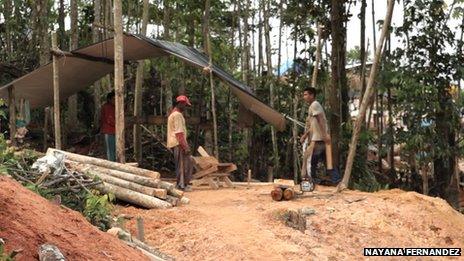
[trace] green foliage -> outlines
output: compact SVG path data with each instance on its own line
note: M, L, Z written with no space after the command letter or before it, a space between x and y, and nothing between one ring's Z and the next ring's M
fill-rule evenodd
M89 221L93 224L97 226L102 230L105 231L110 228L111 216L111 211L113 207L111 203L114 199L114 195L108 194L100 195L96 190L92 193L87 193L85 200L85 207L83 213Z
M4 243L2 239L0 237L0 261L13 261L15 260L15 256L20 252L13 251L10 253L9 254L5 252L4 245Z

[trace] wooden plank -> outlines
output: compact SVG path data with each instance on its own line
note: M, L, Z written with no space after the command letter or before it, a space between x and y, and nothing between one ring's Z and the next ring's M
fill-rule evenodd
M207 178L206 179L206 180L211 188L216 190L219 189L219 186L213 178L209 177Z
M216 158L212 157L192 157L195 163L196 167L198 167L200 171L201 170L207 169L213 166L218 166L219 164L218 160Z
M232 182L228 176L224 177L222 179L227 187L234 187L233 183Z
M205 149L201 146L199 146L197 150L199 154L203 157L210 157L210 156Z
M193 175L193 179L198 179L208 175L217 171L218 170L217 166L213 166L209 168L198 172Z

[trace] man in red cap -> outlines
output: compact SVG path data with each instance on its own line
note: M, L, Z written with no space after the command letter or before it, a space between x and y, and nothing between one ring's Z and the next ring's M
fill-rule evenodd
M176 98L176 105L168 117L167 130L167 147L173 150L176 171L177 187L183 190L191 190L189 183L192 177L193 165L190 156L191 152L187 140L187 130L184 117L182 113L187 106L192 106L187 96L181 95Z

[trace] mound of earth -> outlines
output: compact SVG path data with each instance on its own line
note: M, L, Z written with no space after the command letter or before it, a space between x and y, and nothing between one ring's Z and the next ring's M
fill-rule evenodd
M80 213L52 203L40 196L25 188L15 181L5 176L0 176L0 236L5 242L6 253L10 253L13 250L23 250L16 256L16 260L38 260L37 251L40 245L46 243L56 245L68 260L148 260L142 253L126 245L118 239L106 233L102 232L88 222Z
M148 243L156 246L162 251L180 260L344 260L363 258L363 247L464 247L464 215L454 210L442 199L429 197L413 192L405 192L397 189L372 193L349 191L337 194L332 194L333 188L318 187L316 191L291 201L274 202L270 196L271 186L260 187L193 191L187 195L191 200L189 205L166 210L144 210L131 207L119 207L118 212L126 216L143 217L145 226L145 237ZM305 207L309 207L315 210L315 214L306 218L307 228L303 233L287 226L282 220L286 210L296 210ZM134 217L125 224L133 234L136 230L136 221Z

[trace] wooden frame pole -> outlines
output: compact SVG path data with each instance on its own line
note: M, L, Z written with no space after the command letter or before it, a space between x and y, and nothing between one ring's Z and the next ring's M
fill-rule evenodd
M115 122L116 136L115 134L116 142L116 157L117 161L121 163L125 163L125 131L124 127L125 123L124 116L124 68L123 47L122 2L121 0L114 0L114 27L115 31L114 42L114 60L115 68L114 66L115 82Z
M54 101L54 120L55 144L55 148L61 150L62 146L61 137L61 129L60 106L60 98L59 75L59 65L58 63L59 57L53 54L53 79ZM52 32L52 50L57 50L58 48L57 40L57 36L56 32Z
M9 117L9 121L10 137L11 145L14 146L16 145L15 134L16 136L16 105L15 94L15 90L14 86L9 86L8 88L8 92L9 96L8 97Z

